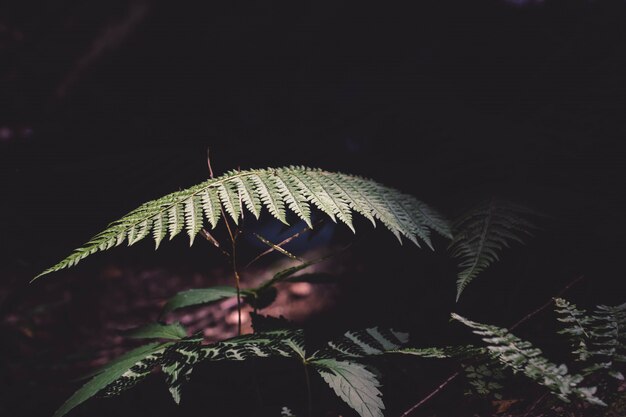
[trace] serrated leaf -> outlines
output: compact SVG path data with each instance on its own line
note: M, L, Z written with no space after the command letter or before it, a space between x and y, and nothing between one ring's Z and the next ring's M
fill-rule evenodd
M154 343L136 349L126 354L99 370L94 377L85 384L78 390L55 412L53 417L62 417L74 408L100 392L113 383L121 377L140 361L162 350L168 344L158 344Z
M241 203L237 189L235 184L232 184L230 181L225 183L221 184L217 187L219 197L225 210L231 217L236 224L238 224L241 214Z
M205 304L209 304L228 298L236 296L237 292L235 288L226 286L219 286L201 289L192 289L180 292L170 299L166 304L163 309L162 315L181 308L197 305Z
M310 362L311 365L320 375L339 397L358 413L362 417L383 417L384 405L382 399L382 395L379 389L380 384L375 375L371 372L363 365L358 363L331 359L320 359Z

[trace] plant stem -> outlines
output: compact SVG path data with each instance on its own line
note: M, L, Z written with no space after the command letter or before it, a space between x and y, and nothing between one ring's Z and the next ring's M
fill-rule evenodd
M406 417L410 415L413 411L425 403L431 398L441 391L446 386L460 375L460 371L456 371L456 372L452 374L435 389L413 406L402 414L401 417Z
M241 305L240 282L240 277L237 269L236 256L236 235L231 238L232 248L231 259L235 281L236 290L237 296L238 323L238 335L241 335Z
M308 417L312 417L312 393L311 388L310 377L307 364L306 361L303 361L303 365L305 377L306 386L307 400L307 415Z

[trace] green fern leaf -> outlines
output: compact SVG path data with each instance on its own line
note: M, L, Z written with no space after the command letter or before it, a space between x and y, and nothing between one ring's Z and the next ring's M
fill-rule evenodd
M283 168L242 171L233 171L190 188L170 194L142 205L109 226L67 257L36 277L73 266L88 256L100 251L108 250L126 241L131 245L151 234L157 249L167 233L171 239L185 229L191 244L202 228L205 217L213 229L220 220L222 209L238 222L244 205L257 218L263 206L277 219L286 224L286 206L311 227L311 204L334 220L338 219L353 230L352 210L373 221L379 220L401 240L402 235L418 244L418 238L430 245L430 229L435 230L445 236L449 236L449 227L443 218L423 203L412 197L364 178L302 167Z
M190 239L190 246L193 244L195 237L202 228L203 224L203 217L201 203L201 199L199 196L191 195L184 203L184 212L186 229Z
M464 214L454 222L454 238L449 247L452 255L460 260L460 265L461 270L458 275L457 284L457 302L465 288L477 275L499 259L499 253L513 241L523 243L522 235L529 235L536 227L525 218L533 212L523 207L507 202L493 199Z
M178 234L181 232L185 224L184 214L184 210L182 204L176 203L170 207L167 211L169 236L170 241Z
M309 228L313 228L311 221L311 213L309 205L306 199L299 190L291 177L277 170L273 179L280 193L290 209L301 219L307 224Z
M251 178L255 183L261 200L270 213L276 218L284 224L288 224L286 221L285 205L274 183L270 177L273 173L260 172L259 173L252 175Z
M248 210L254 215L256 219L259 219L260 214L262 206L261 202L259 197L255 191L254 185L249 177L237 177L232 180L236 185L241 199Z
M211 345L205 346L201 344L201 338L185 340L170 346L164 356L164 360L161 367L173 398L176 403L180 402L182 385L187 382L194 367L197 363L204 361L215 361L230 360L241 361L253 358L282 357L291 358L295 357L304 358L303 336L301 330L277 330L273 331L240 336Z
M201 194L202 207L204 214L211 225L214 229L217 225L221 216L221 207L219 197L214 191L213 189L206 188Z
M561 316L556 319L564 324L564 329L560 330L559 334L566 334L570 340L577 361L582 362L586 362L590 356L590 352L588 346L591 332L590 328L593 320L587 315L586 311L578 309L575 305L561 298L555 298L555 311Z

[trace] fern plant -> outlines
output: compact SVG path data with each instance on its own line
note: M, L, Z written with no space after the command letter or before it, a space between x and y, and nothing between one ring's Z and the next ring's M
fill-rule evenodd
M206 227L214 228L223 220L231 239L232 251L229 255L235 278L235 287L216 287L183 291L172 298L163 308L162 319L175 310L237 296L240 324L241 320L241 303L249 303L257 311L274 301L277 283L301 281L319 282L320 274L294 277L295 273L321 260L308 261L280 272L256 288L240 289L235 254L237 229L233 234L229 222L239 225L247 210L258 220L264 208L276 219L288 224L288 210L313 229L312 212L315 208L334 221L340 221L355 231L352 219L355 211L376 225L379 221L401 241L403 236L419 246L423 242L432 249L431 232L436 232L447 238L452 238L450 227L444 217L416 198L362 177L302 167L286 167L233 172L146 203L113 223L67 257L34 278L73 266L88 256L127 243L131 245L149 236L153 237L157 249L165 237L173 238L185 230L192 244L198 234L212 238ZM427 357L445 357L447 353L439 349L401 348L407 341L407 334L376 328L349 333L310 355L306 353L302 330L278 329L259 331L251 335L243 335L208 346L204 345L201 335L187 336L186 330L179 324L154 323L129 333L129 337L161 340L130 351L95 373L91 379L61 406L54 417L60 417L95 394L107 396L115 395L137 384L156 368L161 368L175 402L181 400L181 388L198 362L269 357L284 357L297 359L327 382L337 395L364 417L380 417L384 408L377 377L360 359L385 353ZM274 250L297 260L280 246L256 236Z
M209 240L214 240L208 230L222 222L228 230L232 246L229 256L235 280L235 287L195 288L178 293L165 304L158 323L149 324L128 334L132 338L161 340L131 350L92 375L91 379L61 406L54 417L60 417L94 395L112 396L131 388L156 369L160 369L175 402L180 403L183 386L189 379L196 364L208 361L243 361L254 358L282 357L300 361L309 376L309 370L323 379L340 398L363 417L382 417L384 408L379 378L361 359L384 354L428 358L475 357L484 355L486 351L469 346L450 348L407 348L408 334L377 327L350 332L308 355L302 330L289 328L283 320L274 320L269 328L255 327L255 332L205 346L201 335L188 336L186 329L177 323L165 324L164 320L175 310L213 303L236 296L241 334L241 303L253 306L253 321L260 321L257 311L270 305L276 297L276 284L295 282L325 282L329 277L318 274L294 275L322 259L304 261L261 236L255 236L269 247L302 263L277 273L256 288L240 288L235 252L239 228L232 230L230 221L239 227L246 211L258 220L264 210L282 223L289 224L289 212L312 228L315 209L335 222L342 222L354 232L353 216L356 212L375 224L381 223L395 235L402 244L403 236L419 246L423 243L432 249L431 235L433 231L451 240L450 253L461 262L457 285L457 300L465 287L482 271L498 259L500 251L514 241L520 241L535 228L528 218L532 212L519 206L494 199L460 217L451 228L444 216L416 198L362 177L303 167L285 167L231 172L189 188L146 203L114 222L68 256L36 277L74 266L90 255L127 243L131 245L149 236L153 238L157 250L165 237L173 238L185 230L192 244L199 233ZM566 368L554 365L541 356L541 352L503 330L454 316L488 339L491 344L487 349L503 366L512 368L545 385L566 401L573 394L599 404L592 388L578 387L582 377L568 374ZM500 388L496 385L483 384L485 377L495 375L486 365L465 368L476 391ZM607 348L614 331L605 326L596 329L596 336ZM611 314L623 321L622 312L610 310ZM604 320L609 314L598 313L594 320ZM620 359L616 349L614 360Z

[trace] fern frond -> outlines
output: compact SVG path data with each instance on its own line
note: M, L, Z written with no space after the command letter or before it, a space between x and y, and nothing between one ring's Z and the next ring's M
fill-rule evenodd
M564 328L557 333L567 335L576 356L576 360L580 362L585 362L589 359L590 355L588 344L590 340L591 327L593 322L592 318L588 316L586 311L578 309L577 306L561 298L555 298L555 311L561 316L556 319L560 322L564 323Z
M160 365L173 398L176 403L180 402L182 385L187 382L194 367L197 363L204 361L213 361L230 360L241 361L253 358L282 357L304 357L303 334L301 330L277 330L266 332L241 336L206 346L201 344L201 338L191 339L177 343L169 347L164 355L164 359Z
M618 362L626 362L626 303L618 306L611 306L599 305L593 314L589 315L585 310L580 310L573 304L563 299L555 299L556 312L562 316L557 319L565 325L559 333L567 335L574 349L573 353L577 355L576 360L586 365L582 370L583 375L589 375L602 371L619 380L624 380L624 376L616 367Z
M521 372L531 379L547 388L563 401L569 402L571 396L576 396L594 404L607 405L594 395L596 391L596 387L578 387L583 378L580 374L569 374L566 366L553 364L544 357L541 350L533 347L531 343L523 340L510 333L507 329L475 322L453 313L452 318L471 328L475 334L481 336L483 341L487 343L487 348L491 355L504 366L516 372Z
M347 331L341 338L331 341L324 347L313 354L310 358L359 358L382 354L387 352L396 350L408 342L408 334L384 328L375 327L357 331Z
M512 242L523 243L522 236L528 235L537 227L526 218L530 215L534 214L531 210L511 203L495 199L491 199L458 218L453 225L454 237L449 247L452 256L460 260L459 266L462 270L458 273L457 286L457 301L465 288L477 275L499 259L499 253Z
M399 238L403 236L417 243L420 238L430 246L429 236L431 228L445 236L450 236L450 230L445 220L433 210L413 197L365 178L302 167L288 167L242 171L233 171L195 186L146 203L113 223L63 260L40 274L36 278L49 273L73 266L88 256L98 252L108 250L126 241L130 246L149 235L153 236L157 249L166 235L171 239L185 229L192 243L206 220L214 229L220 220L222 209L238 223L244 206L257 218L263 206L277 219L286 224L286 208L292 211L311 227L311 204L334 220L338 219L353 230L352 211L359 213L372 221L379 220Z

